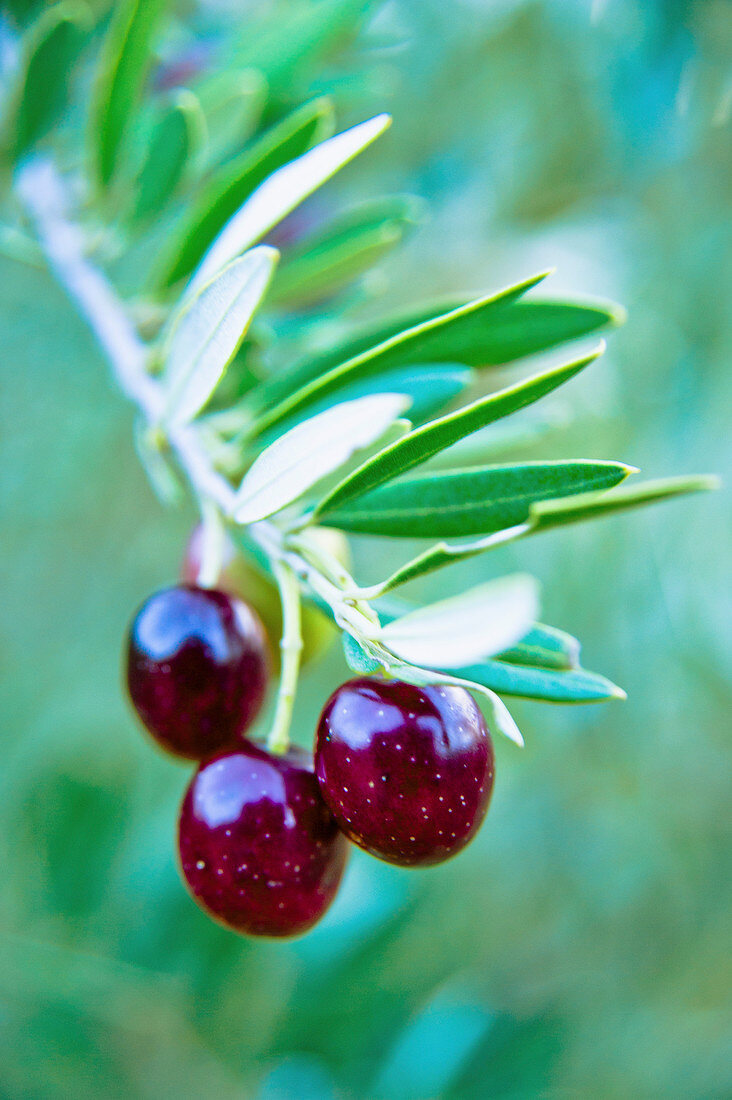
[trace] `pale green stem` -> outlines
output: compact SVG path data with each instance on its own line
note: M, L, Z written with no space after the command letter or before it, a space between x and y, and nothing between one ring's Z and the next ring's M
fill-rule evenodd
M267 743L268 749L275 754L284 754L289 747L289 735L297 687L302 646L301 621L301 601L299 583L293 571L285 562L275 559L272 563L274 574L279 587L282 603L283 631L280 643L281 655L281 670L275 714Z

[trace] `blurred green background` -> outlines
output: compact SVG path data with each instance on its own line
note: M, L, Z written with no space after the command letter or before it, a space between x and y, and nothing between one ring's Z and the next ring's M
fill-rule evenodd
M518 567L532 570L543 582L543 618L583 638L585 662L627 688L629 701L582 708L514 704L528 747L500 743L494 802L481 836L453 863L419 874L387 867L355 851L342 892L322 925L299 942L244 941L214 925L190 901L177 877L173 841L176 810L189 772L150 749L127 708L120 686L120 643L132 611L149 592L175 577L192 513L161 511L132 451L130 411L113 388L92 340L46 272L1 258L3 381L0 480L3 510L0 651L3 754L0 770L0 1094L10 1097L243 1097L258 1100L451 1100L492 1097L714 1098L732 1095L730 1032L730 673L729 508L723 492L548 535L422 584L432 594ZM314 88L339 87L344 122L387 108L396 118L389 134L323 194L358 199L392 187L425 196L432 217L371 279L379 295L345 303L354 317L372 317L429 296L487 291L556 264L550 290L612 297L629 307L629 323L611 338L609 353L550 406L558 427L547 439L515 449L516 456L614 457L639 465L647 475L725 470L731 398L732 174L732 6L724 0L392 0L372 6L358 39L301 79ZM307 744L324 698L347 674L336 652L302 681L295 735ZM258 4L210 5L209 18L238 27ZM373 547L356 543L357 576L374 574Z

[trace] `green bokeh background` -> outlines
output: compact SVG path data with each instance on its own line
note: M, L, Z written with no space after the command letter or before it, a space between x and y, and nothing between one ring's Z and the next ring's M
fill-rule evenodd
M543 583L543 618L583 638L585 662L627 688L629 701L585 708L515 705L527 748L498 743L498 778L489 820L475 844L451 864L419 874L396 870L355 852L340 896L324 922L302 941L243 941L207 921L177 879L173 842L176 809L189 772L156 753L140 734L120 692L120 646L131 611L152 589L174 578L192 513L161 511L132 452L130 411L111 385L93 341L47 273L0 261L2 377L0 488L2 494L0 858L0 1094L10 1097L243 1097L258 1100L467 1100L486 1097L715 1098L732 1094L730 1027L730 676L729 507L723 492L544 536L423 583L432 595L514 568L531 569ZM430 296L488 290L556 264L551 290L614 297L630 310L607 355L552 405L563 429L514 453L524 456L615 457L641 466L645 475L726 470L731 395L732 158L730 154L732 6L724 0L499 0L396 0L377 11L370 35L399 35L403 46L366 52L362 74L371 108L394 112L394 128L339 184L352 199L390 188L412 190L429 200L432 218L379 272L384 293L371 304L351 303L353 315L371 316ZM304 678L295 735L307 744L323 700L347 672L336 652ZM357 572L374 573L373 544L356 544Z

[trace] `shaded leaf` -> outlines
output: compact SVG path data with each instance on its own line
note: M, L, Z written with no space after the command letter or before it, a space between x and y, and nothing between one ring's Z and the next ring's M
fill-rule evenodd
M454 443L493 422L534 402L564 383L597 358L605 348L603 344L591 354L571 363L534 375L519 383L489 395L412 431L403 439L384 449L337 485L317 506L315 515L323 517L341 508L347 503L425 461Z
M241 153L218 170L199 192L197 199L180 228L173 236L162 266L160 285L170 286L190 274L218 233L246 199L274 172L322 139L332 127L333 111L330 99L321 98L299 108L269 130ZM237 248L227 260L243 250Z
M375 201L337 220L320 233L311 236L284 255L273 286L272 301L297 308L307 307L334 293L367 270L402 241L408 228L416 223L416 203L410 198L394 198Z
M434 474L425 474L384 485L353 502L326 514L323 523L356 532L406 537L443 537L490 533L521 523L528 519L530 506L538 501L612 487L628 476L632 469L620 463L592 461L559 461L485 467Z
M409 612L382 627L380 638L384 645L399 657L415 665L453 669L502 651L520 640L530 628L536 616L538 601L538 592L535 580L527 575L517 574L485 583L458 595Z
M429 365L393 370L374 377L370 377L347 384L335 392L310 406L305 413L272 429L258 440L258 445L265 445L303 419L332 406L333 402L340 402L378 392L400 393L409 399L408 412L411 423L420 423L441 410L469 386L473 378L473 372L468 368L453 364L429 364Z
M407 400L400 394L378 394L337 405L298 425L262 452L245 476L238 493L233 516L240 523L250 523L272 514L298 498L319 480L348 459L353 452L379 438L404 410Z
M271 279L278 255L275 249L260 245L233 261L191 300L173 322L164 353L165 367L164 382L168 392L167 419L171 422L184 422L193 418L207 402L236 352Z
M109 184L115 170L121 145L140 97L145 79L152 60L152 43L167 0L121 0L114 6L112 16L98 64L98 77L92 107L93 132L96 140L95 160L99 181L104 185Z
M206 281L232 258L255 243L293 209L380 135L390 125L389 115L379 115L325 141L279 169L261 183L224 227L207 252L194 275L194 282L197 286Z
M161 212L174 194L179 183L198 146L202 143L205 124L200 106L195 96L189 91L181 90L177 95L173 104L160 120L150 138L145 160L137 180L133 217L137 219L148 218Z
M49 131L61 116L68 102L69 88L77 57L83 46L91 23L91 15L87 5L80 3L73 2L59 4L47 10L29 34L27 41L27 58L15 123L15 155L20 156Z

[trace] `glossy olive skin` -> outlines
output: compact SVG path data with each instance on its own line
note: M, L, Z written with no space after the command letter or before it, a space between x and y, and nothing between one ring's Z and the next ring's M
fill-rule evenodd
M273 756L257 745L246 743L238 750L219 754L202 764L192 780L183 801L179 821L179 857L183 877L194 899L210 916L231 929L244 934L280 937L303 933L315 924L332 902L341 879L350 846L321 797L309 754L293 748L285 756Z
M246 604L222 592L189 586L178 586L158 591L146 601L133 620L129 634L127 656L127 683L131 700L143 724L159 744L170 753L190 759L200 759L235 741L249 728L263 704L268 678L267 638L258 617Z
M344 683L331 697L322 712L317 733L315 758L316 774L324 797L339 824L349 838L375 856L403 866L423 866L439 863L457 853L473 838L486 814L494 781L494 757L492 744L482 714L469 693L456 686L417 687L403 682L361 678Z

